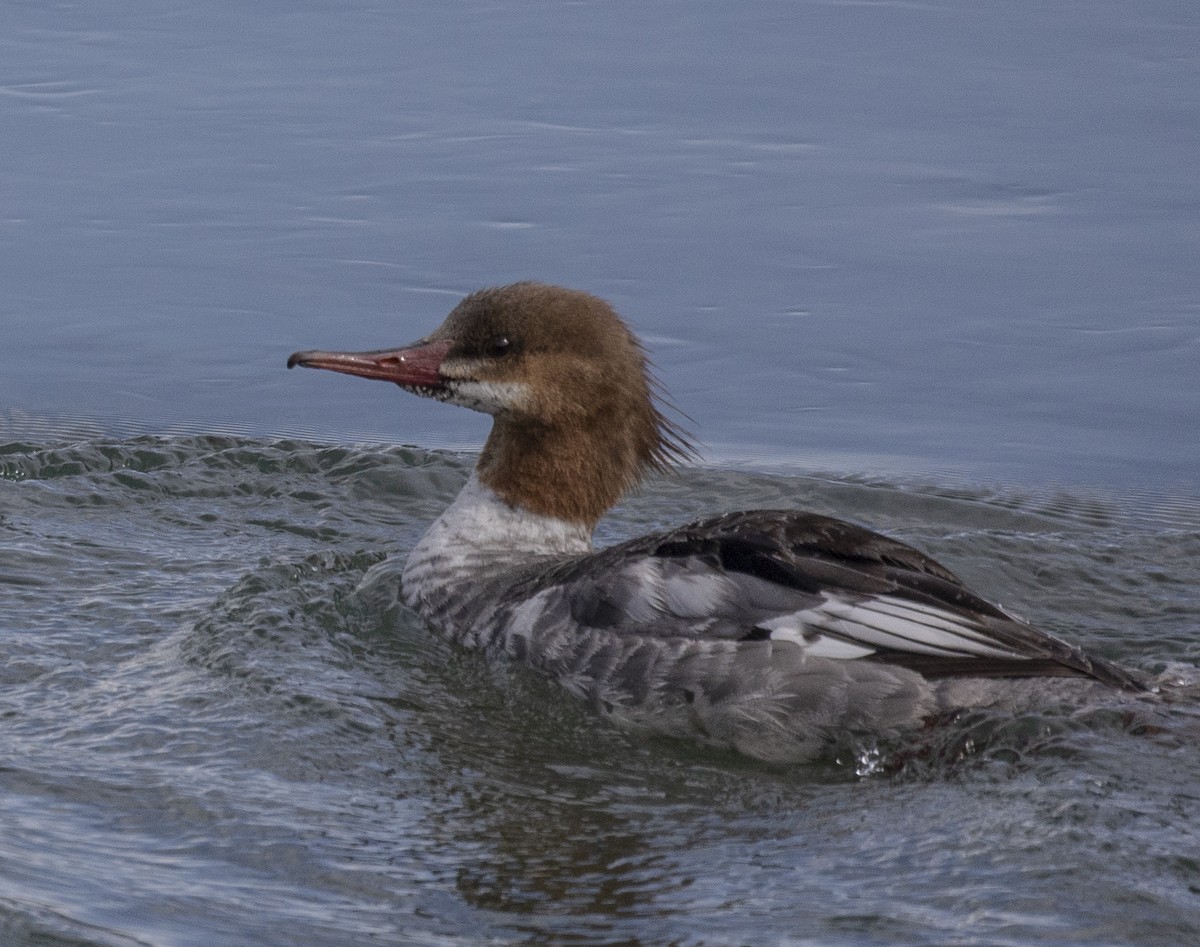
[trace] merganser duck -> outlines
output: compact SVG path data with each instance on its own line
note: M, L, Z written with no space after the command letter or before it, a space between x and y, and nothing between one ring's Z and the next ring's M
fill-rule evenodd
M768 761L809 761L842 735L896 736L954 708L1084 699L1089 690L1140 692L1148 688L1135 673L1083 652L980 599L935 560L898 541L838 519L787 509L728 513L594 552L591 538L600 517L649 472L662 471L693 454L687 439L660 411L642 345L608 303L590 294L534 281L474 292L459 303L436 331L408 347L360 353L298 351L287 363L392 382L411 393L491 414L494 424L470 480L411 552L401 580L404 601L436 629L465 646L509 656L549 675L616 722L729 748Z

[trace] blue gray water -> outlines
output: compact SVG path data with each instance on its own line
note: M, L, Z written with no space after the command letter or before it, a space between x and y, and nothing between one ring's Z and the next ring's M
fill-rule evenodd
M5 594L0 942L45 944L912 943L1188 944L1200 936L1200 714L1191 706L1136 722L1106 711L965 719L924 737L916 757L853 746L825 764L778 770L683 745L610 731L538 677L454 650L394 603L395 583L362 583L369 567L405 550L464 480L469 458L405 448L336 447L295 441L176 436L5 447L0 581ZM1130 666L1190 674L1200 665L1200 515L1125 508L1104 498L710 470L659 480L631 500L604 529L608 539L732 506L790 504L857 517L934 552L992 597L1021 604L1029 617Z
M959 719L911 748L846 746L820 765L784 770L605 729L541 680L448 648L395 603L387 571L463 482L486 420L358 380L282 370L295 348L373 348L422 336L466 290L530 276L588 289L611 299L646 338L666 387L705 447L708 465L650 483L601 527L605 542L727 508L794 505L865 522L930 551L987 596L1113 659L1195 683L1200 666L1200 10L1187 0L1057 3L608 3L109 3L0 5L0 937L0 944L1174 944L1200 941L1200 718L1190 704L1139 719L1100 710Z

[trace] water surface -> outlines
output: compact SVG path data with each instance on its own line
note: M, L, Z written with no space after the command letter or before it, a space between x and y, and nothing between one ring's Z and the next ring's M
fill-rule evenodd
M1200 659L1200 185L1200 12L1187 0L1040 3L604 2L144 4L107 0L82 5L0 4L0 820L0 943L44 945L678 944L1177 944L1200 941L1200 729L1192 704L1138 716L1094 710L961 718L910 747L840 746L820 764L786 770L606 729L542 680L449 648L395 602L398 563L466 477L486 419L352 379L282 370L298 348L374 348L423 336L467 290L530 276L588 289L611 299L639 330L711 464L652 482L601 526L604 543L727 508L795 506L865 522L931 552L985 595L1117 662L1195 683Z
M1189 0L979 4L793 2L373 3L143 4L110 0L71 7L8 3L0 13L0 174L7 196L0 222L1 407L41 417L119 419L151 433L168 428L462 446L479 443L482 421L427 405L380 406L381 394L347 381L309 393L278 367L297 348L374 348L422 337L467 290L533 277L605 295L647 336L668 387L718 460L778 460L880 471L968 471L974 478L1197 490L1200 401L1200 61L1200 13Z
M608 729L537 676L452 649L395 602L397 569L368 569L404 552L465 479L470 458L401 448L352 448L225 437L147 437L46 447L10 443L0 456L6 504L0 523L0 581L5 591L3 833L0 837L0 914L7 943L117 944L608 943L1096 943L1181 943L1197 937L1200 715L1190 706L1137 721L1103 710L1007 718L973 714L924 737L920 755L849 744L818 765L784 769ZM1100 496L943 489L935 485L713 471L656 480L603 527L606 541L728 507L785 504L861 518L935 553L988 595L1111 658L1154 673L1168 666L1197 680L1200 520L1194 511L1136 515Z

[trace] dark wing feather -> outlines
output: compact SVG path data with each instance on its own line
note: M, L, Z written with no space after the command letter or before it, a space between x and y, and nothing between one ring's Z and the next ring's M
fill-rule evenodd
M854 610L854 623L841 622L836 615L806 619L805 633L870 649L869 660L908 668L933 679L957 676L1021 677L1044 676L1086 676L1119 688L1146 689L1132 673L1083 651L1010 616L965 588L957 577L934 560L907 545L854 524L814 514L774 509L725 514L655 535L643 537L555 567L529 579L521 595L558 585L587 590L572 614L586 624L618 625L621 607L608 601L596 575L615 574L640 559L674 562L696 577L745 576L791 595L788 607L775 611L777 617L833 596ZM749 615L737 634L747 642L771 637L767 614ZM916 633L910 642L896 634L897 612ZM923 620L934 642L951 642L932 645L920 635ZM870 628L871 614L879 614L879 628ZM663 609L664 624L672 616Z

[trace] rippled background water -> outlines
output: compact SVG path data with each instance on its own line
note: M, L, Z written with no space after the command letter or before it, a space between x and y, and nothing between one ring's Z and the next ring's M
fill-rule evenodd
M383 346L423 335L467 289L531 276L591 289L613 300L646 337L671 396L691 417L712 465L651 482L601 527L605 542L727 508L795 505L868 523L933 553L986 595L1118 661L1195 683L1200 660L1200 173L1200 12L1186 0L1139 3L548 2L0 4L0 944L1174 944L1200 941L1200 721L1191 703L1139 720L1100 711L961 720L935 733L918 755L846 745L824 764L784 770L605 729L538 678L449 649L395 603L388 571L460 486L485 420L360 381L282 371L294 348Z
M1199 935L1200 714L1181 706L1151 730L1102 713L963 720L939 733L928 758L908 760L898 774L868 776L854 747L838 762L783 770L605 729L539 678L449 648L394 602L393 584L359 586L370 566L408 547L463 481L469 459L405 448L352 448L216 437L141 438L45 448L11 443L0 458L6 497L0 577L5 594L0 932L5 943L305 944L421 943L1185 943ZM639 493L604 530L611 537L736 505L794 505L857 516L937 553L994 597L1022 603L1031 617L1134 667L1194 670L1199 662L1200 536L1196 519L1128 512L1106 499L722 471L691 471Z

